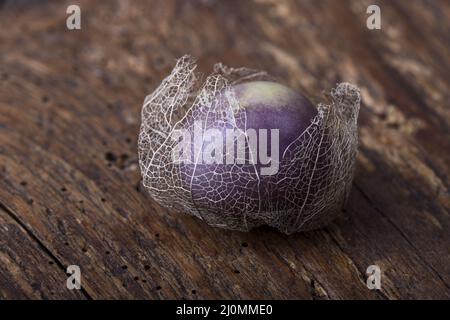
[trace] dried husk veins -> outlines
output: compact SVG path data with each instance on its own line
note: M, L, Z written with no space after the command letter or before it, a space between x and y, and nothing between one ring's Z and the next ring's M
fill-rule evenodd
M261 179L267 179L266 188L284 196L290 201L267 203L261 193L232 193L226 184L238 182L224 179L223 185L204 185L206 197L198 198L191 192L193 186L186 182L196 183L191 170L181 170L181 164L172 161L172 151L177 142L172 136L176 130L193 128L193 119L201 119L203 114L208 113L208 121L216 122L219 127L224 126L236 129L241 135L246 133L237 124L246 122L245 113L236 112L240 106L231 87L236 84L249 81L273 79L264 72L245 68L233 69L217 63L214 71L200 87L195 71L196 66L193 57L185 56L179 60L171 73L152 94L146 97L142 110L142 120L138 144L139 160L144 187L155 200L162 205L200 218L210 225L235 230L247 231L257 226L266 224L288 234L320 227L334 219L342 210L352 185L353 170L357 149L357 119L360 103L360 93L356 87L344 82L331 90L331 105L319 104L317 116L312 120L311 124L285 151L280 159L280 169L277 175L269 178L260 176L257 169L246 166L218 165L210 169L217 174L239 179L238 183L258 190Z

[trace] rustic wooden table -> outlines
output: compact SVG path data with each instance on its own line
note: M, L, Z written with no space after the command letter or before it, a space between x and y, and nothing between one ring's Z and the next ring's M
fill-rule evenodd
M200 299L228 298L283 299L375 299L450 298L450 234L449 230L450 124L449 94L450 74L450 4L447 0L376 1L382 12L382 30L366 29L367 7L373 1L281 1L271 0L249 1L77 1L81 8L81 30L69 31L66 27L66 8L72 2L19 0L0 3L0 298L87 299L91 298ZM345 80L361 87L363 99L359 120L360 146L353 189L347 207L347 215L322 230L287 236L265 227L244 233L211 228L200 220L160 208L141 188L137 156L137 139L142 101L174 66L175 59L188 52L197 57L201 70L207 74L218 60L228 65L264 69L287 84L307 94L315 102L320 102L322 92ZM82 291L66 289L66 266L79 264L82 274ZM382 269L381 290L369 290L366 285L366 267L376 264Z

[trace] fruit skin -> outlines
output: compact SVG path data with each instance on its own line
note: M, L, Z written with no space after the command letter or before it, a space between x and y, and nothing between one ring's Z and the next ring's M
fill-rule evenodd
M275 82L263 81L255 81L237 85L233 87L241 109L246 112L247 124L247 128L262 129L280 129L280 154L282 154L289 144L293 142L311 124L311 120L317 115L317 109L305 96L285 86Z
M235 216L237 220L242 220L242 215L248 215L250 219L255 219L251 223L264 224L255 217L261 212L261 217L270 212L282 212L300 207L305 200L305 192L289 176L285 183L278 181L290 174L301 174L301 171L290 168L286 172L282 159L283 153L308 127L317 114L317 108L310 103L306 97L283 85L274 82L264 81L255 81L234 85L232 89L239 103L239 109L235 111L236 119L242 119L241 115L246 114L246 124L241 120L236 121L237 127L243 130L250 128L257 130L262 129L279 129L279 158L281 162L278 172L273 175L260 175L261 164L241 164L236 165L222 164L180 164L180 173L185 186L191 191L192 200L202 216L210 217L207 212L216 213ZM200 120L207 124L205 129L215 128L222 132L224 142L226 125L208 120L206 113L203 119L190 119L196 121ZM268 141L268 155L272 154ZM209 224L215 224L213 220Z

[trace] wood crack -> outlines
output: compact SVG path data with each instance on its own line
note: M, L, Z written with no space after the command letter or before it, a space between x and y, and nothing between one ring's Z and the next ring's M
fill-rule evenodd
M301 276L299 277L306 282L309 288L310 294L312 300L319 300L330 299L330 296L328 292L325 288L320 281L319 281L314 277L312 272L307 268L300 258L296 260L300 263L300 264L306 274L307 279ZM291 267L291 265L287 262L285 258L277 252L274 252L274 255L278 257L280 260L284 261L290 270L297 276L298 271ZM323 290L325 297L321 296L319 293L319 288Z
M23 229L32 240L35 241L38 246L50 259L54 261L57 266L66 274L66 269L63 263L53 254L49 248L47 248L41 240L21 221L17 214L16 214L10 209L4 203L0 201L0 208ZM93 299L91 295L90 295L82 286L80 290L84 296L89 300Z

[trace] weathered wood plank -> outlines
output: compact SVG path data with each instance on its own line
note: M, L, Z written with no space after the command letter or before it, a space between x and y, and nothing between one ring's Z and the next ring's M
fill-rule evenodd
M0 205L0 224L1 228L0 237L0 263L2 267L0 269L0 297L3 299L86 299L82 291L72 290L68 290L66 286L67 277L65 273L65 269L58 265L58 261L35 239L33 235L15 220L14 213L8 212L8 209Z
M63 266L76 263L81 267L85 294L78 293L80 298L247 298L317 299L338 298L381 299L450 297L449 168L450 159L448 134L450 123L449 107L448 20L450 9L445 1L420 2L382 1L383 28L380 32L365 29L365 10L370 1L258 1L254 2L156 1L152 4L142 1L80 2L84 17L82 31L70 32L65 29L65 3L43 3L37 6L5 4L0 12L0 21L15 28L0 30L0 64L0 202L15 214L15 219L0 211L0 225L13 225L8 231L0 228L0 239L9 239L12 229L15 237L29 239L24 249L8 243L0 257L9 256L6 268L0 268L0 297L39 298L79 296L57 288L65 274L55 266L48 267L48 252ZM364 101L360 117L360 150L355 178L355 186L348 204L348 217L322 230L287 237L267 228L262 228L246 234L211 228L197 220L159 207L140 190L136 146L142 100L168 72L175 58L189 52L199 58L199 68L207 74L215 62L265 69L293 87L304 91L316 102L323 101L319 94L339 81L350 81L361 87ZM364 272L371 264L379 264L383 270L382 290L378 292L367 290ZM35 278L41 279L42 288L29 289Z

